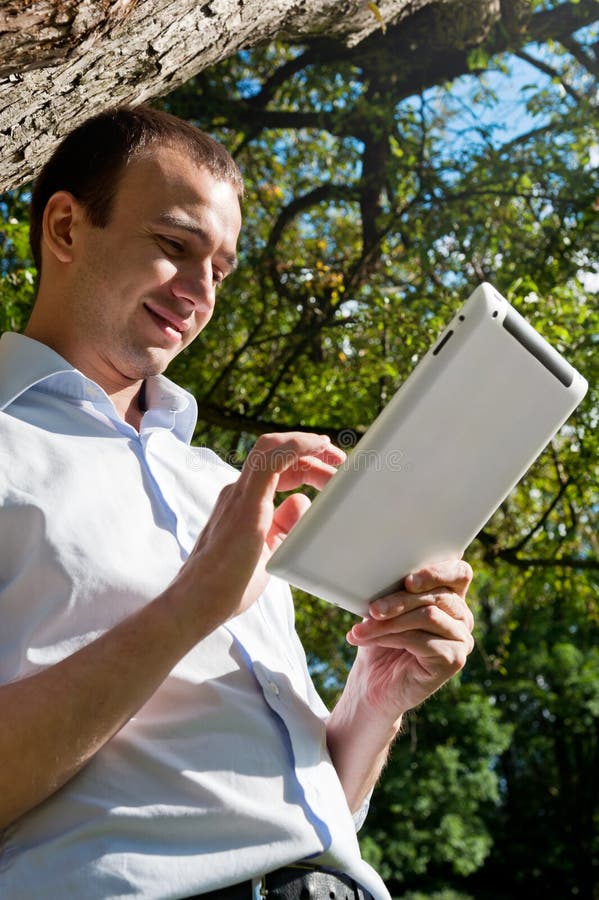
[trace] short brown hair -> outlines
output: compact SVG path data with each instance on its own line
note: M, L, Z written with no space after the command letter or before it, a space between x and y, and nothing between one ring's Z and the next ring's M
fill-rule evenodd
M95 227L105 227L109 221L113 202L124 167L135 155L155 142L180 147L215 178L233 184L239 195L243 196L243 180L238 167L226 149L206 133L175 116L144 105L134 107L126 106L117 107L90 118L66 136L43 167L33 186L30 214L30 241L33 257L39 273L41 269L41 244L43 215L47 202L54 193L62 190L70 192L85 208L90 221Z

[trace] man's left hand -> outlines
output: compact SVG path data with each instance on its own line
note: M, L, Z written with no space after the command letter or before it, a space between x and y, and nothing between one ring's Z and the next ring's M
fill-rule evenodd
M404 589L370 603L370 618L353 626L347 637L350 644L360 647L355 667L360 671L360 692L374 718L395 719L425 700L463 667L474 645L472 635L473 617L464 597L472 579L472 571L468 563L460 559L450 559L413 573L405 578Z

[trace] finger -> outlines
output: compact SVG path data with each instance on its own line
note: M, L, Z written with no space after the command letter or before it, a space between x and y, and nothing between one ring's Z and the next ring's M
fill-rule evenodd
M337 470L336 466L327 463L313 456L308 457L301 457L286 470L279 475L277 490L282 491L292 490L302 485L309 485L321 490Z
M470 630L463 619L454 617L434 603L429 603L395 617L381 621L370 619L354 625L350 632L355 640L361 642L378 642L381 637L394 634L400 634L410 631L420 631L436 635L443 638L461 640L465 634L469 634Z
M443 587L427 593L417 594L411 594L405 591L395 593L372 602L369 607L370 616L376 620L386 620L406 613L424 606L435 605L456 619L462 620L471 631L474 626L474 618L465 600L458 594Z
M405 579L405 588L408 592L417 593L428 592L438 587L445 586L464 596L469 586L473 576L471 567L465 560L456 557L436 563L409 574Z
M306 471L318 470L315 480L327 480L332 473L328 466L336 466L345 459L343 452L332 445L328 436L293 432L286 434L262 435L251 450L242 469L238 484L251 501L257 502L263 499L272 499L279 485L281 475L289 470L295 470L295 476L291 475L286 481L285 489L289 489L290 482L294 487L306 482ZM299 464L303 458L310 458L314 461L305 465L303 474Z
M304 456L314 456L319 458L324 462L337 466L347 458L344 451L333 444L328 436L324 435L306 432L287 432L262 435L257 441L250 455L255 451L259 452L272 453L280 472L297 458Z
M273 552L299 520L310 506L310 499L301 493L295 493L284 500L277 508L274 513L272 526L266 540L269 547Z
M464 636L464 640L453 641L445 640L425 632L410 631L402 634L388 635L376 642L376 646L397 651L405 651L416 657L419 663L426 671L438 671L440 667L448 669L450 674L463 668L474 645L471 635Z

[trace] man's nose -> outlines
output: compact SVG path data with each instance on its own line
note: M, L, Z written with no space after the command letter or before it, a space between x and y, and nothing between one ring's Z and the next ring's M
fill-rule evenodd
M173 293L180 299L184 299L195 306L207 303L213 304L214 298L213 270L211 261L207 259L195 264L180 267L172 283Z

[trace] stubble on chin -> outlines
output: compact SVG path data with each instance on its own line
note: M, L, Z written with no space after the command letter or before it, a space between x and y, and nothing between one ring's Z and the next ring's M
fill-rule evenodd
M160 348L147 347L141 348L129 345L122 348L121 355L121 372L133 381L143 380L146 378L162 374L170 363L173 356Z

